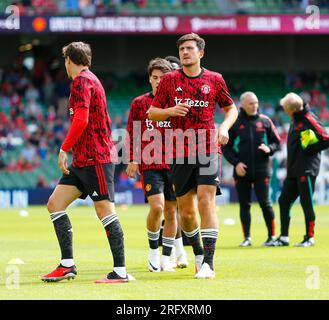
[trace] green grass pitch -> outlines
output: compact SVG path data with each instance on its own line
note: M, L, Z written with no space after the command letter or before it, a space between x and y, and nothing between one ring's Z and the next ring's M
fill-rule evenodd
M188 268L178 270L174 273L151 273L147 271L146 264L148 249L145 222L148 209L144 206L116 207L125 233L126 262L128 271L138 280L123 284L94 284L94 280L103 277L112 269L112 259L106 237L101 224L96 218L93 207L76 207L68 210L73 225L74 237L74 251L78 274L75 280L52 283L44 283L40 281L40 276L51 271L59 262L59 250L53 227L45 207L28 207L29 217L20 217L18 209L0 209L0 300L11 299L161 299L169 300L186 299L329 299L329 206L316 206L317 217L316 226L316 246L309 248L283 247L279 248L265 248L261 246L266 238L265 225L259 208L255 203L252 208L252 232L253 246L248 248L238 248L242 238L237 205L219 206L218 211L220 226L220 233L215 256L215 264L216 278L212 280L194 280L194 266L191 248L187 247L190 263ZM300 205L295 205L292 210L292 217L290 235L291 244L301 241L305 231L303 214ZM17 272L20 284L12 285L13 269ZM14 258L20 258L25 264L11 265L7 263ZM227 225L223 223L226 218L234 218L235 225ZM276 205L277 227L279 233L278 207Z

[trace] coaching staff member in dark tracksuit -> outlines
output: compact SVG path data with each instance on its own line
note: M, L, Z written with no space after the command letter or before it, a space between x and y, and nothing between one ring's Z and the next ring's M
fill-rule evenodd
M268 237L263 246L272 246L275 240L275 223L274 212L269 197L269 180L270 176L269 157L280 148L280 137L272 121L266 116L258 113L259 104L257 96L252 92L245 92L240 96L241 109L237 120L229 132L230 139L228 144L223 149L223 153L225 157L234 167L234 176L240 207L240 217L244 235L244 240L239 246L244 247L251 246L250 228L251 222L251 216L250 212L251 202L251 191L253 186L265 220L268 232Z
M281 225L281 235L275 243L276 246L285 246L289 245L289 240L288 235L290 219L290 210L295 200L300 196L300 201L304 212L306 228L306 234L302 242L295 245L301 247L308 247L314 245L314 237L315 215L313 204L313 195L316 178L319 173L320 165L321 151L329 147L329 136L318 120L303 101L301 97L294 93L289 93L280 102L284 110L292 119L288 135L287 148L288 153L287 164L287 174L279 200Z

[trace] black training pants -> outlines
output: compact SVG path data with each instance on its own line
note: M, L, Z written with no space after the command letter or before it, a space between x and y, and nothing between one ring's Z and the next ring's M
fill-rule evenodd
M275 236L275 220L274 213L271 202L269 196L269 177L261 177L253 179L246 177L239 177L235 178L236 188L238 194L238 198L240 207L240 217L245 238L250 236L251 214L250 215L251 199L251 194L252 186L254 186L255 193L260 206L261 207L268 232L268 237Z
M300 202L303 209L305 219L306 231L306 236L310 237L314 237L315 214L313 204L313 195L316 178L315 176L302 176L298 177L287 177L284 182L283 188L281 194L279 198L280 212L281 228L281 236L288 236L289 232L289 227L291 215L290 214L290 210L297 197L300 196Z

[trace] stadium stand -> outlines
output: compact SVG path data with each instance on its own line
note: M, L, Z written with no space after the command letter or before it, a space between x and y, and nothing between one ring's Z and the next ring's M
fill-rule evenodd
M249 14L280 14L284 13L288 14L299 13L305 13L306 6L313 5L317 5L320 9L322 13L327 13L329 10L329 0L229 0L227 1L223 0L221 8L225 8L232 13Z
M146 15L201 15L236 14L247 14L304 13L307 5L318 5L322 13L329 13L329 0L18 0L14 1L10 0L2 0L0 3L0 12L10 4L19 5L21 14L26 15L50 14L67 15L75 15L92 16L98 14Z
M7 187L34 187L38 184L54 185L58 178L57 165L57 153L69 126L67 114L67 104L69 83L65 74L60 68L53 70L51 66L37 60L33 72L24 67L22 61L18 60L13 63L11 68L0 70L0 150L1 170L0 188ZM314 112L320 115L323 121L329 123L328 100L327 92L329 92L328 74L322 74L304 73L300 74L262 73L232 73L224 75L235 101L245 89L255 91L261 100L261 111L271 117L279 127L284 128L284 124L290 120L278 109L278 102L280 97L290 89L300 93L311 106ZM146 78L136 75L131 75L125 78L119 78L112 75L101 75L109 100L109 110L112 120L112 129L115 135L115 130L125 128L131 101L135 97L150 89ZM215 121L219 123L223 115L218 113ZM126 176L118 174L124 181Z

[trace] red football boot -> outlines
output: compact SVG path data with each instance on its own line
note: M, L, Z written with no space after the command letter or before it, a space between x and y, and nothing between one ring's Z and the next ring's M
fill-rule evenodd
M71 267L65 267L61 265L59 265L55 270L48 274L44 275L41 279L42 281L47 282L55 282L60 281L66 279L70 280L75 278L77 274L77 269L75 265L74 265Z

